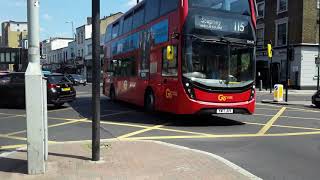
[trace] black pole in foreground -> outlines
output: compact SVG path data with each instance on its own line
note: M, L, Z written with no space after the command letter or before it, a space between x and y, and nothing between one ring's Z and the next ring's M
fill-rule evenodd
M318 66L317 81L317 89L319 92L320 88L320 64L316 65ZM320 58L320 30L319 32L319 45L318 54L318 58ZM320 20L318 20L319 30L320 28ZM318 10L319 12L320 14L320 9Z
M290 61L293 61L294 55L294 51L293 46L290 46L290 28L291 30L290 26L291 22L290 24L290 18L288 21L288 28L287 33L288 31L287 40L287 55L286 72L286 89L285 98L285 102L288 102L289 90L290 68Z
M100 159L100 75L101 71L100 50L100 0L92 0L92 54L92 58L93 56L92 63L92 116L92 161L99 161Z
M318 69L317 78L317 90L320 90L319 84L320 82L320 65L318 65Z
M271 73L273 73L272 69L273 59L271 56L270 61L270 67L269 71L270 75L270 95L273 91L273 74Z

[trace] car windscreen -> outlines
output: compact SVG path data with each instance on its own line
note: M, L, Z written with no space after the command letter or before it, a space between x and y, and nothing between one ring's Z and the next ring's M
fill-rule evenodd
M63 75L54 75L52 76L47 76L48 80L49 83L54 84L69 83L71 82Z
M80 75L75 74L71 75L72 77L72 78L80 80L84 78Z

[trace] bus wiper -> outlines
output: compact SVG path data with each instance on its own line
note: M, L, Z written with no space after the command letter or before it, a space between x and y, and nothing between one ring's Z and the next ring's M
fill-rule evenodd
M250 44L238 41L232 41L228 38L222 37L220 38L221 40L221 42L225 42L227 44L234 45L238 45L247 46Z
M185 34L185 36L188 36L193 38L197 40L201 40L199 41L203 42L213 43L222 42L219 40L220 39L215 37L211 38L207 38L202 36L198 36L193 34Z
M186 34L186 36L189 36L197 40L200 40L201 42L210 43L216 43L225 44L229 44L233 46L250 46L250 44L243 42L237 41L233 41L228 38L222 37L210 37L210 38L202 36L199 36L191 34Z

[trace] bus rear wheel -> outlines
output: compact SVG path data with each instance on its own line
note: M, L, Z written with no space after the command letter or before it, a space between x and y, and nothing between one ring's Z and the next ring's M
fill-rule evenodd
M145 96L144 107L147 112L153 112L155 109L155 98L152 90L148 90Z

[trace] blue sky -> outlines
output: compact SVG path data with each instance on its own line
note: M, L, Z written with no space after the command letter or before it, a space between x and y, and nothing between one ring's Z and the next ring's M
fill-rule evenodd
M75 28L82 25L86 23L86 17L91 16L91 0L40 0L40 20L41 38L42 40L51 37L59 36L60 37L71 37L72 33L71 24L64 23L68 21L73 21ZM0 23L4 21L12 20L17 21L27 21L27 0L0 0ZM101 0L101 17L106 16L120 11L124 12L134 5L136 2L136 0Z

